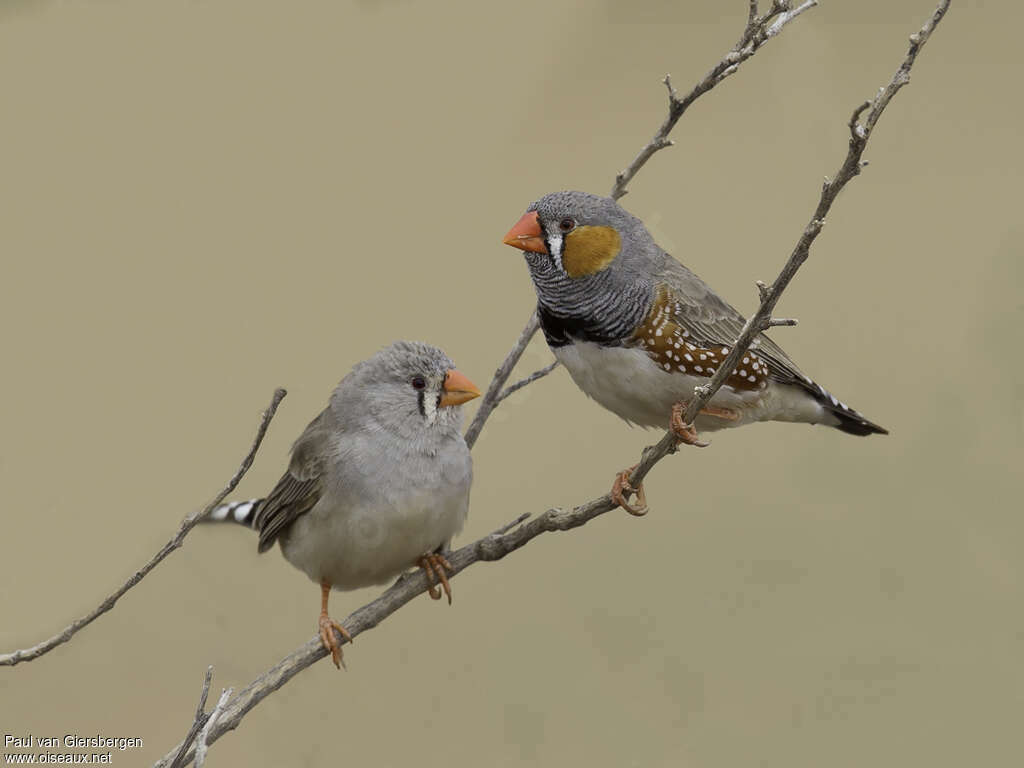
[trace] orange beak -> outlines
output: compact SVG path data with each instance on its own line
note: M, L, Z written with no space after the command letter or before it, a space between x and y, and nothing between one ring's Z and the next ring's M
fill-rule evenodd
M527 211L504 237L503 242L508 245L518 248L525 251L546 254L548 253L537 213L533 211Z
M476 386L463 374L454 368L447 372L443 386L443 392L440 402L441 407L460 405L482 395Z

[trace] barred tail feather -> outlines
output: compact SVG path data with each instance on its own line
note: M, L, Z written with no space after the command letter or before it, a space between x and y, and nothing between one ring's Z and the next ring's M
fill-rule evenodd
M805 389L817 400L824 409L838 421L833 427L848 434L863 436L874 434L889 434L888 430L872 422L861 414L838 399L820 385L808 379L803 384Z
M237 501L217 505L202 522L232 522L252 528L258 510L264 499L253 499L246 501Z
M888 430L868 420L857 412L850 409L844 411L836 409L832 409L832 413L840 422L835 428L852 435L864 436L872 434L889 434Z

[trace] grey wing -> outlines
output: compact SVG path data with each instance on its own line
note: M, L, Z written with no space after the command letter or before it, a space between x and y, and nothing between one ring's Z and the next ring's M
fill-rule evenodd
M311 422L293 446L289 469L259 506L253 525L259 532L258 551L262 553L273 546L278 536L295 520L313 508L321 496L325 462L330 434L329 425L330 414L325 410Z
M731 347L742 331L746 319L735 309L715 294L713 290L696 275L666 253L664 263L657 277L669 286L677 303L674 316L677 323L688 330L692 336L703 345L709 347L720 346ZM770 370L772 378L784 383L798 383L805 386L810 381L781 348L763 333L759 333L751 347L771 363Z

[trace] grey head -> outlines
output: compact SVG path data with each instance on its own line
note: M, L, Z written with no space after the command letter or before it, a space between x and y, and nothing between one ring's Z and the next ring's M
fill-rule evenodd
M342 427L383 431L400 438L412 440L433 435L446 437L460 432L462 422L461 404L481 395L474 384L456 369L451 359L441 349L425 343L413 341L397 341L356 366L339 384L330 400L330 411Z
M666 257L639 220L609 198L578 191L561 191L546 195L530 205L523 216L506 236L503 242L523 250L537 294L540 312L549 343L556 345L560 334L607 343L623 338L645 315L653 295L651 276ZM552 322L545 322L546 313Z

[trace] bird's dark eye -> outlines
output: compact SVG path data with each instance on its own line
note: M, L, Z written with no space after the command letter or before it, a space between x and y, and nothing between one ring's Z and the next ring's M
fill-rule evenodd
M560 230L564 233L571 231L576 225L576 223L574 219L570 217L565 217L560 220L559 225Z
M411 383L414 389L419 390L423 390L426 385L425 379L421 376L416 376L412 379Z

